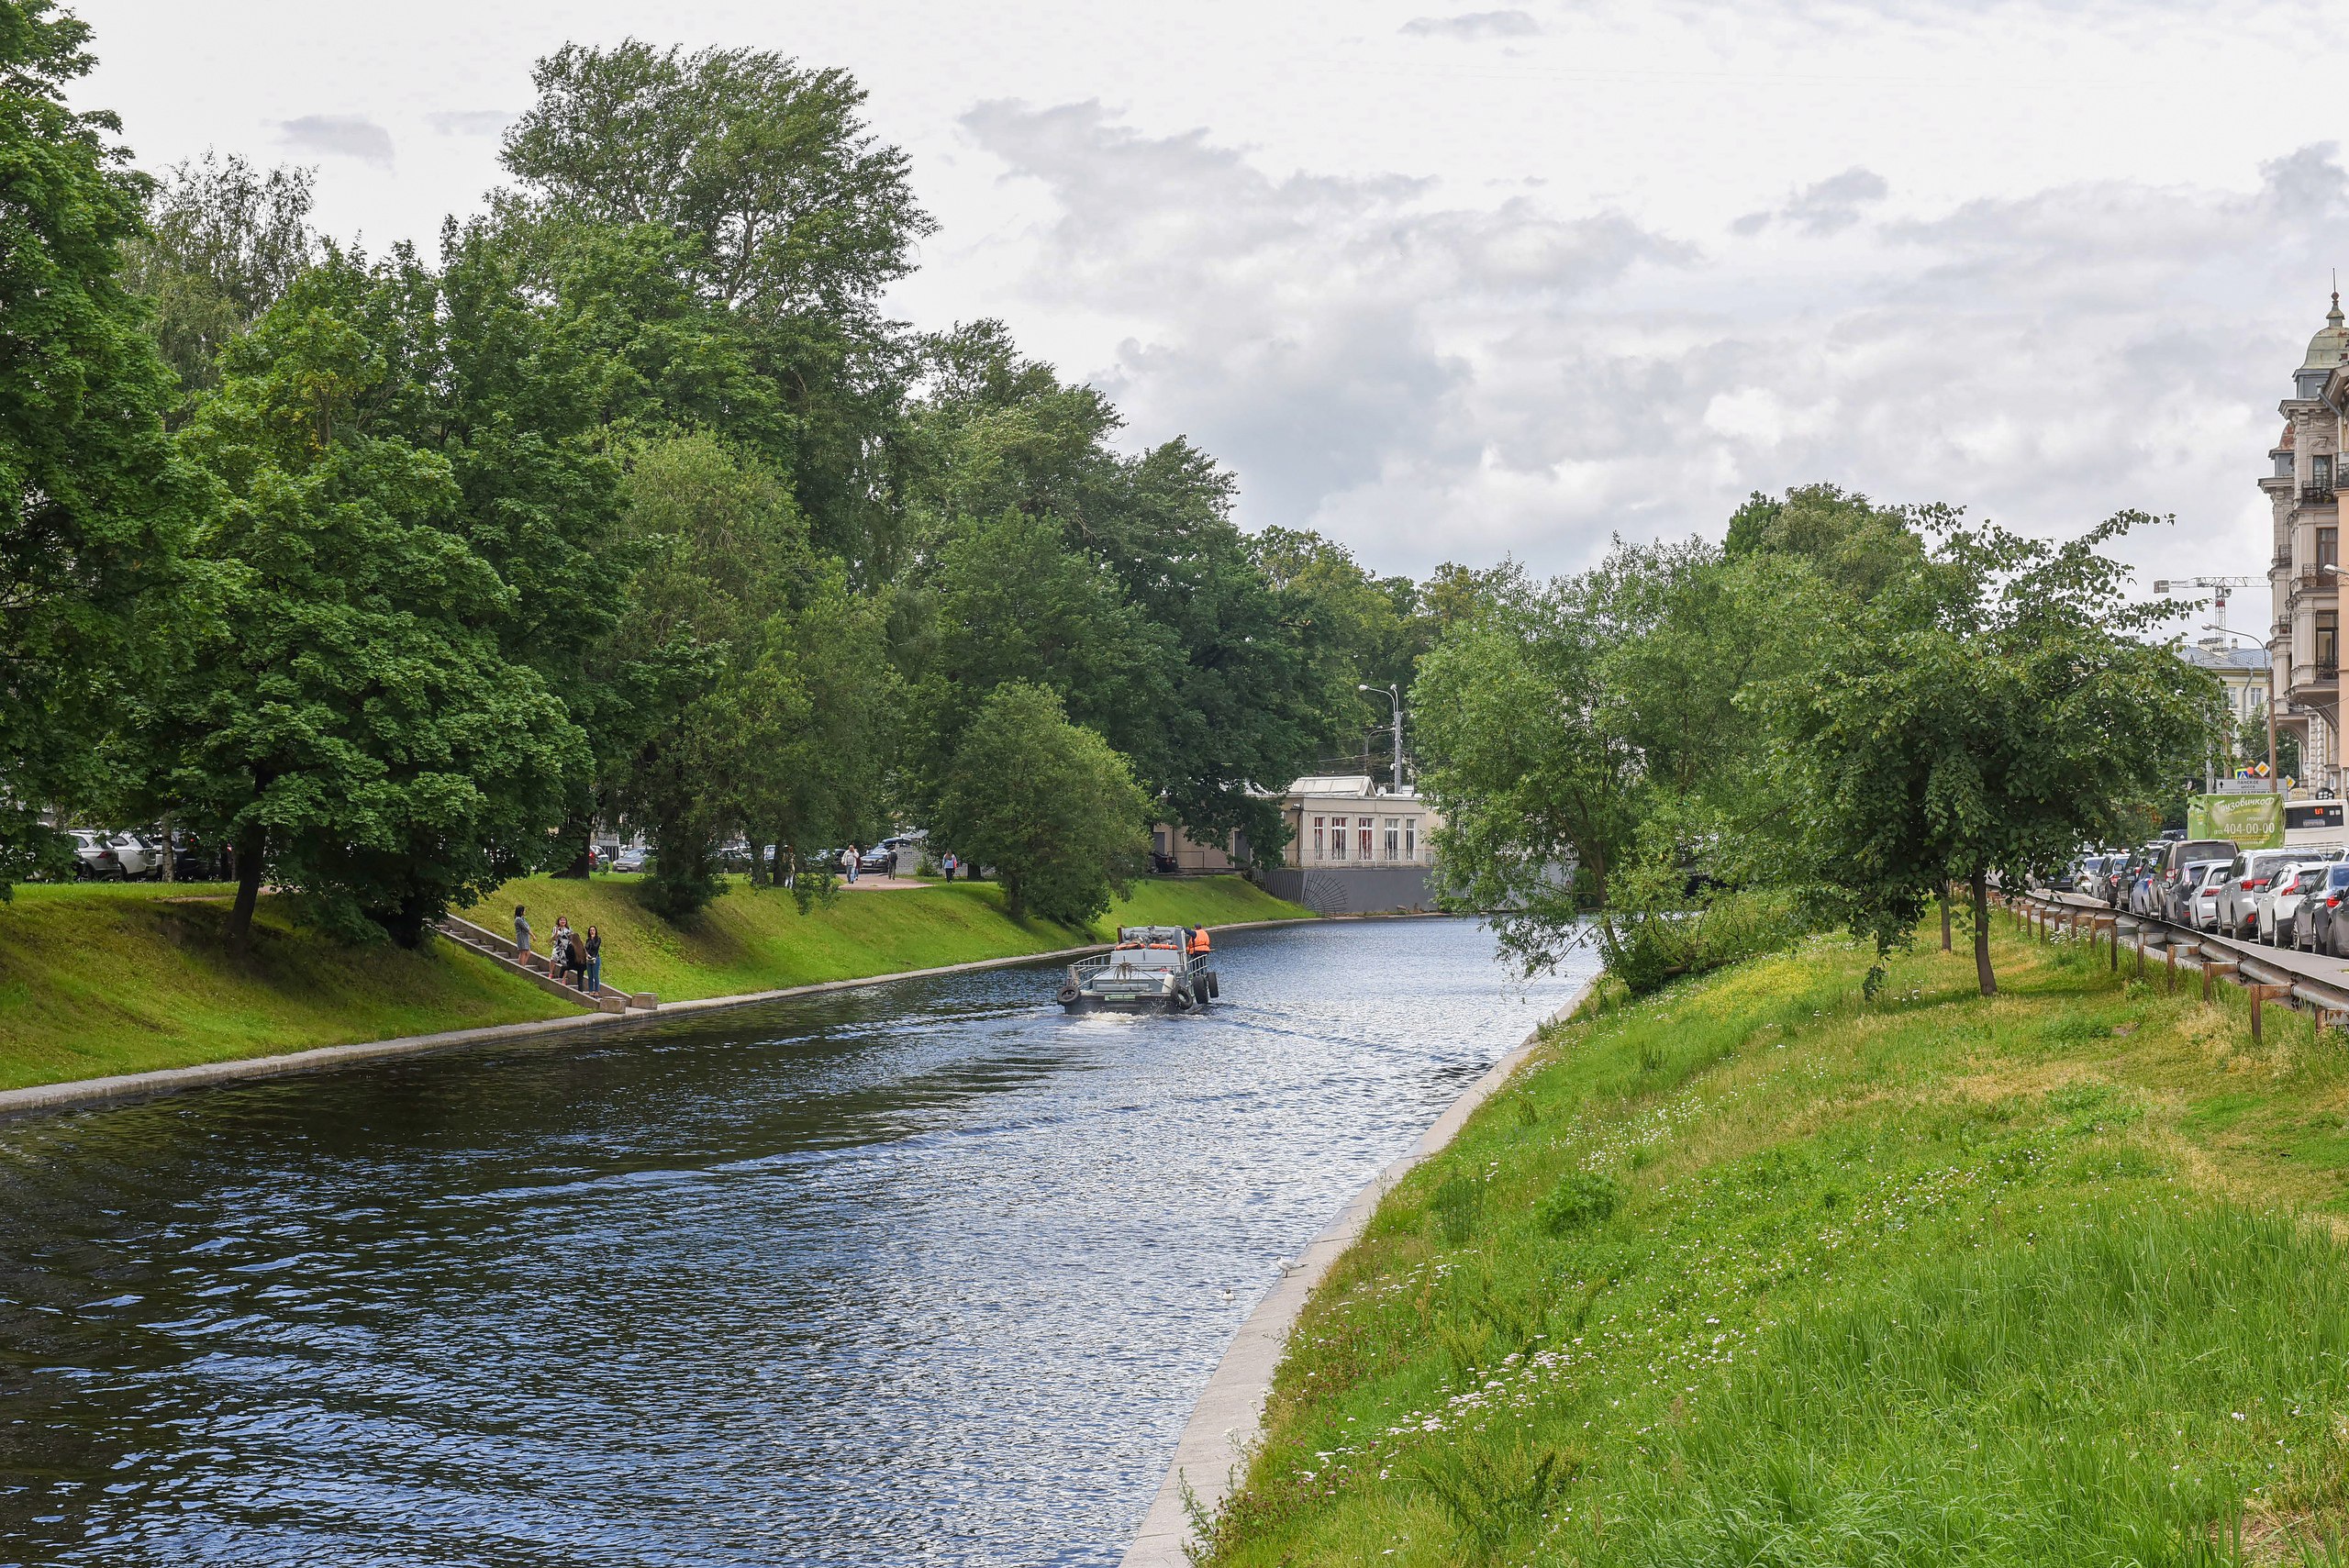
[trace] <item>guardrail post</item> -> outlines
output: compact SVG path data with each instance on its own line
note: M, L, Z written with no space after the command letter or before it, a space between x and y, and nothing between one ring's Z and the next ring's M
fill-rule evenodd
M2110 960L2109 966L2111 973L2118 974L2118 956L2120 935L2117 916L2110 921Z
M2176 981L2176 951L2174 945L2165 943L2165 990L2167 994L2175 995Z

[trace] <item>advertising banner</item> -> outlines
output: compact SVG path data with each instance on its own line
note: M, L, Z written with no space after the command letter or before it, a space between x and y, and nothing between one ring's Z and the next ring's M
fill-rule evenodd
M2284 801L2280 795L2207 795L2189 797L2187 838L2232 840L2242 849L2280 848L2284 843Z

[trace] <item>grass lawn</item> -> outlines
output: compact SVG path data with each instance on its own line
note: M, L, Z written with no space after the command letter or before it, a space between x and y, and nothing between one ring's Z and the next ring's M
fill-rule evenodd
M690 925L671 926L641 906L637 878L614 876L582 881L535 876L510 884L465 915L479 925L509 935L515 904L529 906L538 949L546 950L556 916L568 916L575 929L601 928L606 983L674 1000L737 994L1063 949L1108 939L1119 923L1214 924L1308 917L1308 912L1270 896L1239 877L1146 881L1091 930L1079 931L1047 921L1013 922L1004 911L1000 888L985 882L893 890L844 891L802 916L787 891L751 888L743 878L729 879L727 892Z
M442 941L409 953L387 945L347 949L290 927L273 900L263 900L252 957L239 961L222 940L230 889L222 884L22 884L0 909L0 1089L576 1013L578 1009ZM735 884L700 919L685 929L668 927L637 903L635 878L596 878L592 884L535 877L509 884L472 917L507 932L515 902L529 903L542 951L558 912L604 930L607 981L677 1001L1074 947L1095 938L1045 922L1013 923L1002 911L1000 889L986 884L848 894L801 917L788 895ZM1213 924L1308 916L1236 878L1140 884L1133 900L1104 921Z
M1219 1564L2049 1564L2338 1562L2349 1495L2349 1044L2276 1008L2257 1046L2239 992L2211 1006L2107 971L2081 951L2000 938L2001 997L1976 997L1969 954L1901 957L1880 1000L1860 998L1865 955L1827 940L1557 1027L1532 1068L1394 1193L1313 1299L1278 1373L1264 1446L1219 1523L1208 1562Z
M195 884L20 884L0 910L0 1089L351 1042L557 1016L575 1010L528 983L439 942L410 953L387 945L354 951L288 927L272 899L262 901L252 956L239 961L223 940L230 888Z

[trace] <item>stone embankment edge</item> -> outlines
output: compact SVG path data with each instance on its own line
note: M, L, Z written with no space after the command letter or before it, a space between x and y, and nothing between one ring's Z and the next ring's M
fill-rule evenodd
M1193 1408L1156 1497L1122 1560L1121 1568L1187 1568L1193 1532L1184 1494L1208 1518L1219 1509L1260 1440L1270 1384L1295 1324L1314 1291L1341 1255L1359 1239L1383 1199L1409 1172L1446 1148L1475 1111L1512 1079L1541 1043L1541 1029L1572 1018L1594 992L1602 977L1593 976L1571 999L1475 1081L1403 1155L1382 1169L1351 1200L1336 1219L1304 1250L1241 1326Z
M270 1056L236 1059L141 1073L0 1090L0 1118L61 1111L243 1083L330 1070L378 1061L577 1030L643 1026L672 1016L857 988L896 981L1074 959L1108 950L1106 943L717 997L683 1000L662 1005L657 1013L607 1014L596 1013L312 1049ZM1210 931L1233 931L1308 923L1297 917L1209 927Z

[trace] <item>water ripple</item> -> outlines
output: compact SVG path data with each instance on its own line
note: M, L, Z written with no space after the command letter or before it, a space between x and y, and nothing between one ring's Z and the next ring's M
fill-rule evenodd
M0 1129L0 1563L552 1568L876 1563L1112 1564L1149 1500L1191 1402L1241 1318L1351 1193L1563 995L1568 979L1519 991L1471 922L1359 923L1232 935L1218 945L1228 1003L1200 1019L1066 1018L1049 1004L1051 968L949 976L665 1021L597 1040L415 1060Z

